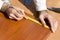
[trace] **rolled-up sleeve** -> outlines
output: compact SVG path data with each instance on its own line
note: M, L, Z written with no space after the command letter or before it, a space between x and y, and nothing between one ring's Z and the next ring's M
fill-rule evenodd
M0 0L0 11L2 7L2 6L4 2L5 1Z
M5 1L0 0L0 11L1 9L3 4L6 3L8 5L10 5L11 4L9 0L3 0Z
M46 1L47 0L34 0L34 2L36 6L36 10L38 11L47 10Z

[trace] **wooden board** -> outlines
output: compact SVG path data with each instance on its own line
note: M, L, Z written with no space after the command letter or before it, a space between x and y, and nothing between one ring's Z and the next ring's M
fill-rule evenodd
M58 22L58 26L56 32L51 34L50 35L47 39L48 40L60 40L60 13L57 13L53 11L48 10L48 13L54 17L57 21ZM56 8L60 8L60 0L52 0L54 1L50 0L47 0L47 7L50 8L52 6Z
M0 40L46 40L47 36L51 33L50 30L47 29L43 27L42 25L41 26L29 20L23 19L19 21L11 20L5 17L4 14L0 12ZM27 10L26 7L21 7L22 5L20 5L20 2L18 0L15 0L13 1L11 0L11 2L13 5L23 8ZM28 14L28 16L32 17L33 19L34 17ZM32 12L28 11L29 13L32 13ZM19 3L19 4L18 3ZM18 4L18 5L17 4Z

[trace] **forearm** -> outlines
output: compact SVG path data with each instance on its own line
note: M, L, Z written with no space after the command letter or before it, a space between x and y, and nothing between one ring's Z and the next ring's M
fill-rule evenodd
M34 0L34 2L36 6L36 11L40 11L47 10L46 1L47 0Z

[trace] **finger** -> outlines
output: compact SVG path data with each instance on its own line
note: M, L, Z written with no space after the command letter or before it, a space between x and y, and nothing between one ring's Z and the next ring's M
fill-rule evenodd
M17 20L19 20L14 14L10 14L10 16Z
M18 18L13 14L9 15L12 16L14 19L19 20L23 19L23 17Z
M25 16L25 14L23 10L18 9L17 11L20 15Z
M9 16L10 19L15 19L11 16Z
M14 9L17 11L18 14L20 14L21 16L18 15L19 17L25 17L25 13L24 13L24 10L20 8L14 7ZM16 14L17 15L17 14Z
M23 15L17 14L19 15L15 14L14 15L18 18L23 19Z
M46 26L46 24L44 20L44 17L40 17L40 19L43 25Z
M25 11L20 11L23 17L25 17L26 16L24 12Z
M17 12L18 11L14 9L11 13L14 14L18 19L20 16L21 15Z
M21 12L24 17L25 15L24 11L19 11Z
M56 20L55 19L53 20L54 26L52 28L54 32L57 30L58 24Z
M20 10L15 10L18 11L14 14L18 17L24 17L25 16L24 12Z
M51 20L53 20L51 16L49 16L48 19L51 26L52 33L53 32L55 32L55 29L54 26L55 28L54 23L55 25L54 21Z
M21 15L25 16L24 10L23 9L14 7L16 9L14 10L18 10L16 11Z
M19 10L22 14L22 15L26 14L23 12L25 11L21 9Z
M22 15L17 12L15 12L14 15L18 18L20 18L22 16L23 18L23 15Z
M51 29L54 33L54 31L52 27L54 27L53 23L51 19L52 18L48 18L49 23L51 27Z

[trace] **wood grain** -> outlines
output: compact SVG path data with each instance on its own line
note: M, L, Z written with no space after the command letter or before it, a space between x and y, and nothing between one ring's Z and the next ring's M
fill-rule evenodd
M46 40L47 37L51 32L51 31L43 27L42 25L41 26L29 20L23 19L19 21L11 20L5 17L4 13L2 13L0 12L0 40ZM11 2L13 5L26 9L27 8L22 6L22 5L18 4L19 2L18 0L14 0L15 1L11 0ZM34 18L34 16L28 14L28 16L30 16L31 18ZM29 12L29 11L26 11ZM18 5L17 4L18 4ZM22 6L22 7L21 6ZM31 12L30 13L31 13Z

